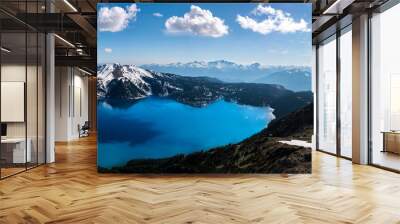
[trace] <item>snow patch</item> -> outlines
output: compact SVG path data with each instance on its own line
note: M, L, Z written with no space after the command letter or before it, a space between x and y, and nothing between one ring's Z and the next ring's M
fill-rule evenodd
M307 148L311 148L312 147L312 143L306 142L308 141L296 140L291 140L289 141L280 141L278 142L290 145L303 147Z

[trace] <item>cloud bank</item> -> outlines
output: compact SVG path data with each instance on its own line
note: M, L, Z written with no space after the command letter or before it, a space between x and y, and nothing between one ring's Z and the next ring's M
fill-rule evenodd
M268 34L272 32L289 33L302 32L310 32L310 28L308 28L308 23L303 19L296 21L291 15L291 14L278 9L275 9L270 6L260 4L251 12L255 16L266 16L266 18L260 21L257 20L248 16L237 15L236 20L243 29L248 29L253 31L264 35Z
M163 14L157 12L152 14L154 15L152 16L159 17L163 17Z
M128 25L131 20L135 20L138 11L139 12L140 11L136 4L133 4L128 7L124 9L125 8L119 7L111 7L113 8L106 7L102 7L99 12L98 15L98 27L99 31L104 32L118 32L124 30Z
M189 12L185 13L182 17L174 16L167 19L165 23L166 32L176 34L191 34L201 36L217 38L228 34L229 30L228 26L224 24L224 20L221 19L213 15L211 11L203 9L197 6L192 5Z

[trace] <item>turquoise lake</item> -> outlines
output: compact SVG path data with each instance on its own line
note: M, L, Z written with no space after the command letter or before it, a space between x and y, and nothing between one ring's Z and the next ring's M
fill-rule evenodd
M105 102L98 102L98 166L109 168L113 166L123 165L130 160L134 159L157 158L162 158L204 150L233 143L239 142L257 133L266 127L269 122L273 118L272 109L268 107L253 107L220 100L201 108L189 106L169 99L148 97L132 105L122 108L116 108L109 105Z

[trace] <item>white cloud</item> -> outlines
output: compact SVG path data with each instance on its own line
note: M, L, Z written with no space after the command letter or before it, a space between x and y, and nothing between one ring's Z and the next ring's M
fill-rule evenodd
M99 12L98 15L98 27L100 31L117 32L124 30L128 25L130 20L135 20L137 13L141 9L137 8L136 4L133 4L128 7L124 8L120 7L111 7L113 8L106 7L102 7Z
M291 14L278 9L275 9L270 6L259 4L252 12L253 15L260 16L267 16L264 20L259 21L253 18L246 16L237 15L236 20L243 29L249 29L255 32L265 35L272 32L290 33L299 32L310 32L310 28L308 27L308 23L303 19L296 21L291 15Z
M163 17L163 14L157 12L152 14L154 15L152 16L159 17Z
M186 13L181 17L174 16L167 19L165 23L166 31L169 33L179 34L182 33L218 38L228 34L229 30L228 26L224 24L224 20L214 16L211 11L203 9L197 6L192 5L189 12Z
M276 10L270 6L264 6L261 4L259 4L252 12L252 14L256 15L260 15L264 14L266 15L271 14L275 14L276 12Z
M106 48L103 50L107 53L112 53L112 49L110 48Z
M268 52L271 53L276 54L280 54L284 55L289 53L289 51L287 50L283 50L269 49Z

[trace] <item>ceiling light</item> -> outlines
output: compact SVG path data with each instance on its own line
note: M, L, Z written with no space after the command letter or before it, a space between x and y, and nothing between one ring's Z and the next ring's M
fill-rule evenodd
M335 14L331 11L337 12L336 11L339 9L337 8L340 0L337 0L325 10L324 11L322 14L326 15L327 14Z
M64 3L68 5L74 12L78 12L78 11L68 0L64 0Z
M331 15L329 14L335 15L339 15L343 13L343 10L353 3L356 0L337 0L327 8L322 14L325 15Z
M53 35L58 38L58 39L62 41L73 48L75 48L75 45L74 45L70 42L60 36L56 34Z
M83 49L79 48L77 48L76 51L78 55L83 55L84 54Z
M2 47L0 48L2 52L3 51L7 53L10 53L12 51L6 48Z
M84 73L88 75L93 75L91 73L78 67L78 71L79 70Z

